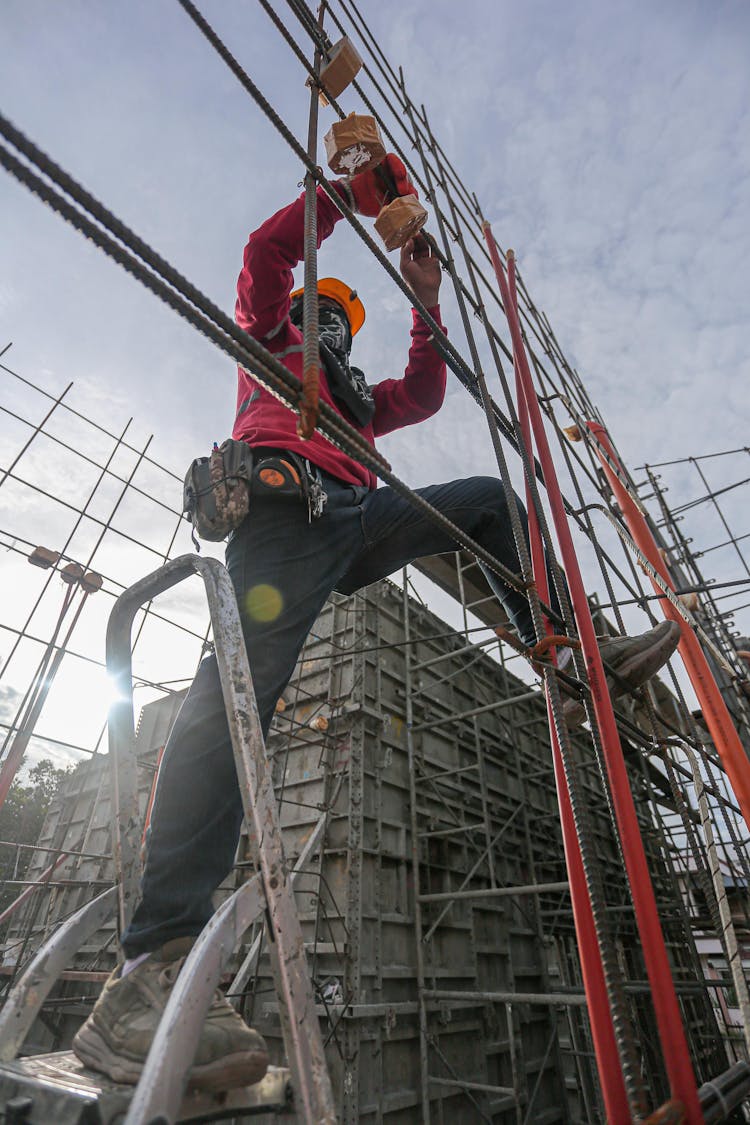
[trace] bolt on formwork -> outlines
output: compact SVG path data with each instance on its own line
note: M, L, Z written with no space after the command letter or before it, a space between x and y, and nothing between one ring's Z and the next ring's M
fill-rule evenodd
M585 704L589 729L572 736L564 730L557 676L548 668L542 673L549 700L549 722L526 673L503 698L483 698L459 698L458 673L440 677L441 653L417 657L408 643L407 730L412 888L419 901L418 968L419 1063L422 1112L441 1118L452 1090L480 1115L509 1113L533 1121L545 1096L542 1074L561 1044L554 1022L545 1013L540 1052L520 1036L518 1006L561 1008L575 1058L597 1054L607 1107L642 1117L678 1086L691 1120L697 1119L695 1081L709 1081L722 1070L723 1039L715 1020L730 1025L732 1006L706 1000L741 983L741 955L722 891L725 879L745 880L747 829L728 781L724 753L694 705L685 681L670 671L671 689L654 683L617 706L617 724L603 721L583 663L575 654L571 687ZM434 136L426 111L410 99L403 74L391 68L354 3L328 6L332 26L361 40L366 63L354 88L428 200L438 228L430 243L450 277L461 328L449 341L418 301L418 311L433 331L433 344L482 412L502 482L509 494L516 479L526 488L533 528L531 556L517 517L513 520L521 574L509 574L465 535L456 543L529 595L540 642L548 624L574 637L590 609L571 614L548 515L550 497L567 517L589 587L602 595L591 607L598 631L616 635L654 621L664 601L677 603L684 586L673 568L678 593L648 594L640 569L651 564L613 504L608 469L632 498L638 491L613 446L603 452L588 423L603 424L577 372L570 367L544 313L536 308L511 253L502 256L477 201ZM373 829L364 806L369 775L365 747L378 717L362 711L353 737L336 747L324 711L304 721L296 715L315 695L301 680L302 700L285 701L277 722L289 726L287 749L278 759L282 809L319 813L311 832L342 831L338 855L346 855L346 885L333 904L321 889L324 869L299 870L300 887L312 880L314 957L344 938L354 955L320 998L333 1012L349 1117L361 1108L362 1039L349 1017L366 987L366 970L386 939L381 930L373 950L362 946L366 857L387 837L387 822ZM296 390L279 364L103 208L4 121L3 134L23 159L3 148L5 166L294 408ZM539 947L549 918L567 918L569 942L558 955L560 978L580 984L572 933L577 933L587 987L597 978L594 1032L576 1010L584 1005L544 986L527 991L515 966L479 993L457 973L451 988L435 943L462 941L449 932L461 904L492 933L492 916L521 911ZM547 870L533 842L534 775L544 767L528 761L515 798L527 845L526 873L509 872L502 840L513 827L495 816L501 790L485 752L486 722L506 719L515 736L552 748L562 770L569 884L579 910L561 905L563 870ZM503 1006L508 1059L488 1074L467 1078L466 1059L453 1060L433 1013L446 1025L463 1005L473 1008L478 1000ZM689 940L688 886L693 866L713 903L708 909L734 985L703 981ZM181 5L300 160L308 176L333 198L309 147L300 144L192 3ZM670 971L643 966L635 938L645 918L631 901L642 888L609 880L608 862L620 867L635 855L646 863L654 897L646 918ZM304 4L294 1L295 35L267 5L263 6L314 84L320 57L310 68L308 55L331 56L332 41ZM357 435L321 407L318 427L405 495L413 495ZM742 670L703 616L679 602L678 609L736 695ZM446 725L470 739L457 764L424 758L424 748ZM323 795L306 801L287 775L317 752ZM532 446L526 412L529 408L558 441L551 473L539 463L549 452ZM397 286L412 300L387 258L344 203L332 200ZM664 1034L661 990L678 1004L686 1036L685 1050ZM558 615L539 598L533 583L545 552L562 609ZM592 1069L579 1083L589 1113L601 1113ZM481 582L466 555L458 556L456 588ZM347 760L346 816L333 815L345 791L335 772L338 752ZM464 604L465 645L473 617L484 621L482 598ZM466 803L451 807L452 769L456 768ZM244 970L246 984L262 963L262 938ZM532 1089L522 1089L530 1052L540 1064ZM419 675L438 693L425 714ZM555 808L540 804L537 818L554 828ZM586 941L569 920L590 913ZM622 801L632 804L628 832L623 832ZM447 907L438 894L468 895ZM565 429L584 439L580 446L566 443ZM441 566L439 582L451 584L450 567ZM446 886L459 871L467 886ZM600 847L605 834L613 855Z

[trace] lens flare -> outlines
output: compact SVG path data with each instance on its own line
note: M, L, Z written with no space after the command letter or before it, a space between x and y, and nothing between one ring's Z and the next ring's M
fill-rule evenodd
M279 589L269 584L259 584L248 589L245 599L245 609L248 616L253 620L259 622L269 622L275 620L279 615L283 607L283 599Z

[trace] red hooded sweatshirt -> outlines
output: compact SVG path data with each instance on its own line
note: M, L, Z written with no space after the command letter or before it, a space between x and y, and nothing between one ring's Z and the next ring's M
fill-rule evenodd
M275 214L250 236L244 255L244 265L239 277L235 317L238 325L271 351L297 378L302 379L302 333L289 319L292 270L303 259L304 195ZM293 451L344 482L376 488L378 478L366 468L336 448L317 432L305 442L296 434L296 415L258 384L241 366L238 370L237 414L232 436L253 446L277 447ZM442 406L446 382L445 363L429 341L430 331L414 309L408 365L402 379L387 379L371 387L376 410L371 424L355 427L373 446L375 437L428 418ZM319 186L317 213L318 248L342 216ZM343 416L328 387L325 369L320 367L320 400ZM439 305L428 311L440 325Z

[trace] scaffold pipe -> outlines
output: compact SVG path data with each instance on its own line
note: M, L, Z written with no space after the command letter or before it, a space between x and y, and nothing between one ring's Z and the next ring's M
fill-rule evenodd
M703 1120L692 1063L689 1054L633 799L593 623L562 496L524 346L519 321L490 224L484 221L482 228L498 283L512 339L514 358L521 376L532 427L571 597L590 686L623 854L652 995L661 1048L672 1096L682 1102L686 1111L686 1125L702 1125Z
M34 893L40 886L50 881L56 870L70 857L68 852L63 853L40 874L37 881L26 888L0 913L0 924L5 923Z
M746 824L750 827L750 764L730 715L697 637L668 599L662 596L658 600L665 617L677 622L682 630L679 651L702 710L704 719L732 786ZM622 473L622 468L605 428L597 422L587 421L587 426L595 438L594 447L632 537L639 549L654 569L674 593L675 587L646 520L628 491L608 461L612 462ZM652 580L653 588L658 595L663 593Z

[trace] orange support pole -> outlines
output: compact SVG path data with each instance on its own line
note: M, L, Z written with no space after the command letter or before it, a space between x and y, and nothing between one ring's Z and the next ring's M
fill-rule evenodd
M619 1056L596 931L561 753L548 700L548 712L553 752L553 761L565 854L581 968L597 1066L608 1125L629 1125L632 1121Z
M608 997L604 971L564 766L550 702L547 694L548 717L553 756L553 763L564 848L580 962L603 1101L608 1125L628 1125L632 1122ZM549 605L550 595L542 538L530 485L527 479L525 485L533 575L539 595ZM517 412L523 441L531 459L533 450L531 427L521 373L516 362L515 369ZM509 283L514 306L516 305L515 274L509 270ZM553 632L550 621L544 617L547 636Z
M659 603L665 616L679 624L682 632L679 651L701 708L709 732L728 776L746 823L750 829L750 763L743 746L696 635L669 600L662 596ZM602 454L601 449L619 470L623 471L606 430L599 424L588 420L587 425L596 440L595 446L603 468L633 539L642 553L670 590L674 591L674 585L646 520L627 490ZM663 591L651 580L657 595Z
M592 697L632 898L652 995L661 1048L673 1098L685 1104L687 1125L702 1125L703 1119L696 1082L671 972L633 799L590 610L545 429L524 346L519 319L490 226L485 221L483 231L500 289L512 339L514 359L518 366L568 584L588 675Z

